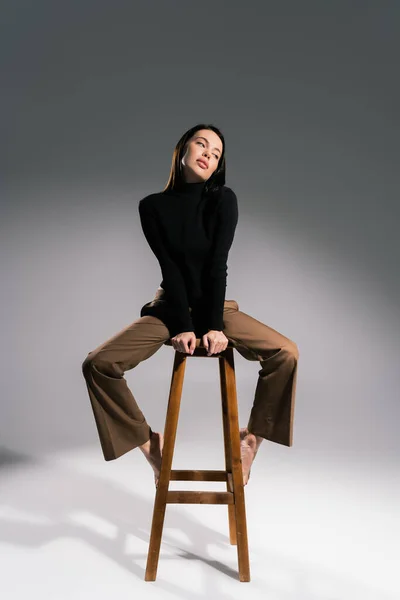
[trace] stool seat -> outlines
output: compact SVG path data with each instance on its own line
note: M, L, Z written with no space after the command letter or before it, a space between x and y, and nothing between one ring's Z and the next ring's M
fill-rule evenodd
M208 358L218 357L223 353L218 353L208 356L207 355L207 350L202 343L202 339L196 337L196 344L193 355L182 353L185 356L200 356ZM164 345L169 346L173 348L173 346L170 338L164 342ZM227 348L234 348L235 346L230 339L227 344Z
M155 581L156 577L166 508L167 504L226 504L228 509L229 539L231 544L237 546L239 578L240 582L250 582L250 573L245 502L242 468L235 373L233 351L234 345L230 340L225 350L219 353L207 356L207 350L202 344L201 339L197 338L193 355L175 350L174 361L164 431L164 442L160 474L155 497L150 539L145 576L145 581ZM172 470L172 464L187 357L193 358L197 357L218 358L224 440L225 462L225 470ZM226 492L185 490L168 491L170 480L189 481L221 481L226 483ZM173 347L169 338L164 344Z

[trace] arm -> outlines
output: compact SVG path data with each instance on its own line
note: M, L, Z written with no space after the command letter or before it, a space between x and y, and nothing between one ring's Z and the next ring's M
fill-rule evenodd
M238 204L236 194L229 188L227 188L219 205L218 209L214 241L210 263L209 277L210 285L208 292L209 302L207 319L209 330L223 331L223 314L227 280L227 262L228 256L234 237L235 230L238 222Z
M167 297L171 306L171 313L173 322L169 329L171 337L186 331L193 331L193 325L189 309L187 293L182 274L178 266L169 254L162 239L162 234L153 207L148 203L144 203L142 199L139 203L139 211L142 228L148 243L159 262L162 271L163 283Z

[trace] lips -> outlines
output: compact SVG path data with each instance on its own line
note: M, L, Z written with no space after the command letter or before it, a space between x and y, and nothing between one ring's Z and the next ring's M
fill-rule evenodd
M199 159L196 161L205 168L208 168L208 164L205 160L201 159Z

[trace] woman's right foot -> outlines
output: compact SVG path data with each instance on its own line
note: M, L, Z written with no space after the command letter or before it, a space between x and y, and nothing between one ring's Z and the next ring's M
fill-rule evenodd
M163 445L164 441L163 436L161 433L154 432L152 431L150 439L141 446L139 447L149 463L152 466L154 473L155 484L157 488L161 468L162 454Z

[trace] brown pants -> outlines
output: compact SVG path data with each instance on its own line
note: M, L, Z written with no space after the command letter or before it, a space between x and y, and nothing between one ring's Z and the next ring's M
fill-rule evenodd
M105 460L112 460L145 443L150 437L151 430L123 376L124 372L137 366L140 362L149 358L169 339L169 331L161 320L153 316L142 316L88 354L82 365L84 375ZM295 343L275 330L241 311L235 300L226 300L224 306L224 333L243 357L252 361L259 361L261 367L255 391L255 396L247 427L249 431L271 441L292 447L295 394L299 351Z

